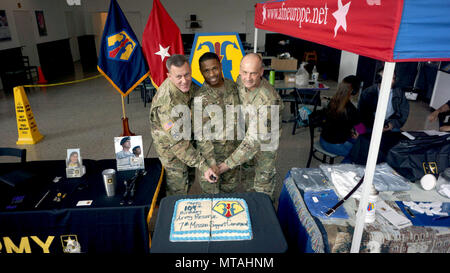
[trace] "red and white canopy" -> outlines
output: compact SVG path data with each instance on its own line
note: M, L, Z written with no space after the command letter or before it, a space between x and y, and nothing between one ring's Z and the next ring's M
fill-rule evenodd
M450 1L446 0L307 0L272 0L255 5L255 53L257 46L257 29L263 29L288 35L331 47L351 52L386 62L382 80L366 168L362 194L357 216L353 238L351 252L359 252L369 194L372 185L388 101L391 83L395 67L395 62L412 61L439 61L450 60Z

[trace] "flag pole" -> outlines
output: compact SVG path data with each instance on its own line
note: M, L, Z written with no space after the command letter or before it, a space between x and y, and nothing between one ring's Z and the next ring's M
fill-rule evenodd
M252 52L257 53L257 48L258 44L257 46L258 40L258 28L255 28L254 35L254 51Z
M124 96L121 95L122 105L123 116L122 119L123 131L121 135L122 136L134 136L135 134L130 131L128 122L128 118L126 116L125 111Z
M124 120L126 117L125 110L124 99L124 98L121 94L122 105L123 117Z
M359 205L357 213L350 252L353 253L358 253L360 250L360 246L364 229L366 213L367 210L369 194L373 186L373 179L375 171L383 129L384 122L387 108L392 81L395 69L395 62L385 62L379 94L374 124L368 154L367 162L365 170L364 181L362 187L362 191Z

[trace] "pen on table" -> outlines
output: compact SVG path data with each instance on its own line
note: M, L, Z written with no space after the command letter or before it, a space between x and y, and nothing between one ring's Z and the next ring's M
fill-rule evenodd
M36 209L40 204L46 197L50 192L50 190L48 190L45 194L35 206Z

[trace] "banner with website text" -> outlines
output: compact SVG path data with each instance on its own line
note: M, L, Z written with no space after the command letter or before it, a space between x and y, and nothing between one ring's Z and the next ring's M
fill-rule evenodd
M382 5L377 5L374 0L372 5L367 1L325 0L310 1L306 0L291 0L287 1L272 1L256 4L255 17L255 27L296 37L335 48L349 51L377 59L387 60L392 59L392 51L395 44L393 33L398 29L400 22L400 17L402 10L402 1L383 1Z

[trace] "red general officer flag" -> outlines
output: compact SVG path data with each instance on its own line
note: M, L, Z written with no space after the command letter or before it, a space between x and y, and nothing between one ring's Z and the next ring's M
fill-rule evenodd
M153 7L148 19L143 35L142 44L143 52L148 64L152 81L156 88L160 86L167 76L166 62L169 57L175 54L184 54L184 50L180 31L178 27L161 4L159 0L153 0Z

